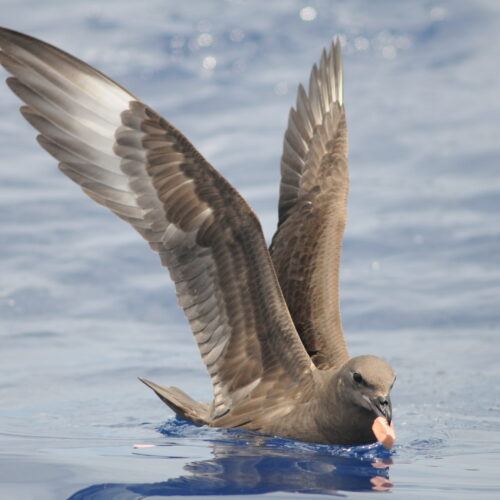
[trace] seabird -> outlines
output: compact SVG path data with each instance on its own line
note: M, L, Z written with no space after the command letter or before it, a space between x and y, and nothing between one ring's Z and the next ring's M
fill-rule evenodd
M372 425L379 416L391 421L390 391L396 377L392 368L385 360L372 355L350 358L344 338L339 306L339 267L348 192L347 128L344 109L341 46L337 39L312 69L308 92L299 85L296 105L290 112L282 156L278 228L268 251L259 221L245 200L206 160L181 132L131 93L94 68L55 47L24 34L0 28L0 62L11 75L7 80L8 87L25 103L20 112L39 133L37 141L59 162L59 168L94 200L130 224L160 256L161 264L167 267L176 289L177 299L188 320L213 385L213 400L210 404L197 402L176 387L163 387L141 378L175 413L198 424L244 429L316 443L362 444L376 441Z

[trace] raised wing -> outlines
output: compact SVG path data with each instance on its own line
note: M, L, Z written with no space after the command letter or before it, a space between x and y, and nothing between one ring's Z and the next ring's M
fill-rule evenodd
M329 53L323 51L319 68L315 64L311 73L308 93L299 85L296 108L290 110L281 163L281 177L278 228L271 245L271 254L282 290L299 335L316 366L323 369L339 366L349 358L341 322L339 298L339 270L342 240L346 221L348 188L347 129L343 101L343 81L340 43L338 39L331 47Z
M214 170L179 131L127 91L93 68L52 46L17 32L0 29L0 62L14 77L8 79L8 86L27 104L21 108L23 116L40 132L38 142L60 162L60 169L92 198L132 225L159 255L175 283L178 302L184 310L211 378L214 390L212 419L228 414L243 401L251 399L252 391L262 395L264 386L269 405L280 396L284 385L299 391L309 391L313 366L295 330L279 287L257 218L247 204L227 181ZM280 381L281 389L274 381Z

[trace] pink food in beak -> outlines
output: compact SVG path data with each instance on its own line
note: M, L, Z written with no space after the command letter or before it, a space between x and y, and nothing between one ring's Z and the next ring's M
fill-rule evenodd
M372 427L373 432L378 441L383 445L386 449L391 450L396 440L396 437L393 422L389 425L385 417L379 416L374 421Z

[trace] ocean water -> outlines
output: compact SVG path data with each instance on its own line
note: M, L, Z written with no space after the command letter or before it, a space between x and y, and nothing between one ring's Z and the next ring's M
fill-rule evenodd
M88 61L132 91L182 130L217 169L232 182L258 213L268 240L275 230L282 136L299 81L306 84L311 66L334 35L340 35L344 44L345 96L350 132L351 188L342 266L342 305L344 326L352 355L371 353L387 358L399 374L393 393L394 419L399 441L391 453L377 445L349 448L315 445L221 429L200 428L177 419L136 377L142 376L167 385L177 385L197 399L210 400L211 388L188 326L176 304L173 287L157 258L133 230L87 198L58 171L53 160L35 144L33 131L18 114L18 102L5 85L0 93L0 499L132 499L168 496L302 498L337 496L360 499L384 490L395 499L492 499L500 496L500 151L500 4L495 0L325 1L121 1L1 0L1 23L46 40Z

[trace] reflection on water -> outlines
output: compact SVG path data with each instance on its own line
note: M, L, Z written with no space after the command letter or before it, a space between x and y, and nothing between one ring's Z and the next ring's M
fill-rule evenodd
M131 484L97 484L79 491L72 495L69 499L133 499L151 496L170 496L255 494L277 492L289 492L337 495L339 490L348 491L387 490L393 486L389 479L390 453L377 444L347 448L336 446L314 445L275 438L267 438L249 433L228 431L227 441L211 442L213 456L210 460L194 461L185 465L186 475L168 479L162 482ZM136 454L146 457L169 458L169 445L137 450ZM164 434L173 435L169 430Z

